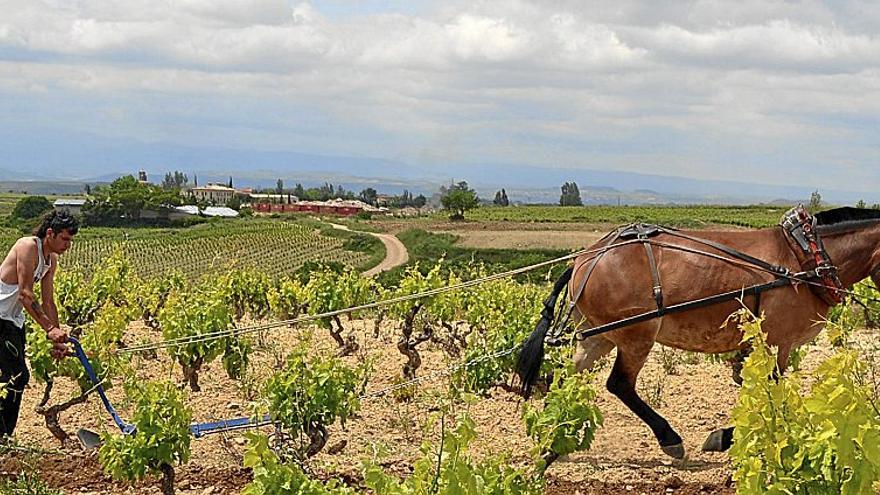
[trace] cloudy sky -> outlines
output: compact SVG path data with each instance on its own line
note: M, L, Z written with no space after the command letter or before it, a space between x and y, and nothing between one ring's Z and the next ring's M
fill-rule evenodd
M278 151L390 159L440 170L447 164L512 163L554 168L585 168L817 187L827 184L858 191L877 191L880 177L880 2L660 1L523 1L334 0L303 2L277 0L0 0L0 168L26 167L86 136L92 143L135 142L150 146L176 145L261 152ZM54 156L49 174L64 175L63 157Z

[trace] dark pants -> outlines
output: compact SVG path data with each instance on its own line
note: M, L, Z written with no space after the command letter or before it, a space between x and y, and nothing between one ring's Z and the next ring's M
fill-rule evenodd
M25 350L25 331L7 320L0 319L0 390L0 396L6 395L0 401L0 437L13 434L18 418L24 389L30 378L26 363Z

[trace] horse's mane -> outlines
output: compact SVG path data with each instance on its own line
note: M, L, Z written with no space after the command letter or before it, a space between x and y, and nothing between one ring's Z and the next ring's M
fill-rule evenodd
M835 233L857 228L880 221L880 210L849 207L842 207L820 212L815 215L817 226L826 233Z

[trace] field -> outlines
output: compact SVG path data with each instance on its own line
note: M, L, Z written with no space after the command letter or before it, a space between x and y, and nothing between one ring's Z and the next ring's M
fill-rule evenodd
M19 200L29 196L25 194L9 192L2 192L0 195L0 218L5 218L12 212L16 204ZM68 195L63 196L57 195L44 195L50 203L60 198L69 199L74 199L80 197Z
M187 409L195 422L270 413L285 425L283 431L265 427L255 431L275 439L274 454L259 450L260 440L239 430L192 440L189 461L175 465L177 494L263 493L259 484L340 481L360 493L382 476L445 484L460 476L503 471L517 488L502 493L534 493L512 480L540 480L543 493L566 495L631 493L734 494L732 456L699 451L706 434L733 421L730 411L742 389L733 384L728 362L656 346L639 381L639 393L683 435L687 458L675 462L662 453L649 429L603 386L612 361L604 359L593 381L576 378L560 406L545 405L560 389L527 401L512 387L513 352L534 327L555 272L545 269L512 280L504 279L420 301L404 301L339 317L291 325L290 319L417 293L556 257L591 243L619 222L607 219L576 221L538 207L535 221L473 220L452 223L440 218L371 221L370 229L395 232L408 249L411 264L371 279L329 268L291 276L305 261L335 260L360 269L376 263L375 246L356 234L330 230L315 220L259 219L209 223L183 229L84 229L62 263L83 269L67 271L56 287L62 319L75 331L107 380L109 397L125 419L143 418L139 403L174 416ZM162 448L139 452L114 442L121 437L97 398L68 402L91 388L75 360L56 365L48 356L48 342L36 332L29 336L31 377L14 446L0 458L0 480L28 480L69 493L161 493L161 472L136 480L105 456L124 456L128 465L176 448L177 441L161 432L176 419L151 423ZM858 306L837 315L845 339L864 350L870 376L880 376L880 347ZM55 420L69 435L81 426L106 433L107 451L82 453L73 438L60 442L47 426L46 405L65 409ZM543 476L531 478L548 439L567 431L565 424L583 425L569 440L588 444L567 451ZM825 332L796 356L808 390L820 363L837 352ZM317 454L304 455L315 431L301 417L312 407L329 407L322 417L329 435ZM762 221L757 207L737 219L706 214L696 225L731 228ZM558 374L571 359L571 348L548 348L547 370ZM646 209L646 222L677 219L678 209ZM603 426L583 422L582 405L596 406L604 418ZM542 433L528 429L527 414L541 414L549 428ZM217 329L271 327L243 335L209 334ZM158 396L141 395L146 384L175 383ZM359 398L359 406L347 411L342 389ZM435 452L459 442L471 444L440 458ZM310 493L351 493L313 484ZM460 458L457 471L443 463L449 458ZM123 246L123 256L109 259L115 245ZM7 243L18 233L3 232ZM387 488L372 493L401 493ZM461 429L472 421L473 433ZM167 277L171 269L184 276Z
M126 229L104 228L84 228L77 236L70 251L64 255L63 266L68 269L77 269L89 272L99 265L116 249L121 249L141 278L161 277L172 270L180 270L187 278L200 278L225 272L230 268L255 269L273 276L293 273L308 261L337 262L356 267L379 263L371 253L379 248L367 238L367 246L357 245L349 240L360 237L354 234L336 233L332 236L321 232L314 224L304 224L295 222L253 219L236 220L201 224L186 228L146 228ZM21 233L10 229L2 229L0 233L0 248L6 251Z
M639 221L684 228L704 228L712 224L740 226L754 228L768 227L778 223L782 215L789 207L769 206L747 206L741 207L719 206L599 206L577 207L543 206L511 206L507 207L490 207L478 208L467 213L466 219L476 222L568 222L616 224L624 224ZM437 218L443 218L439 213Z

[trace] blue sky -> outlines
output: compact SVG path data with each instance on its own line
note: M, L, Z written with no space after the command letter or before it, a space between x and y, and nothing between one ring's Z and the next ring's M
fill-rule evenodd
M872 2L663 1L430 1L142 0L111 2L87 0L0 0L0 127L0 170L32 170L47 162L46 175L76 177L79 170L62 159L84 134L94 146L128 140L148 146L185 146L381 158L439 171L449 164L513 163L551 168L612 170L711 179L877 191L880 181L880 7ZM119 162L161 167L161 157L122 153Z

